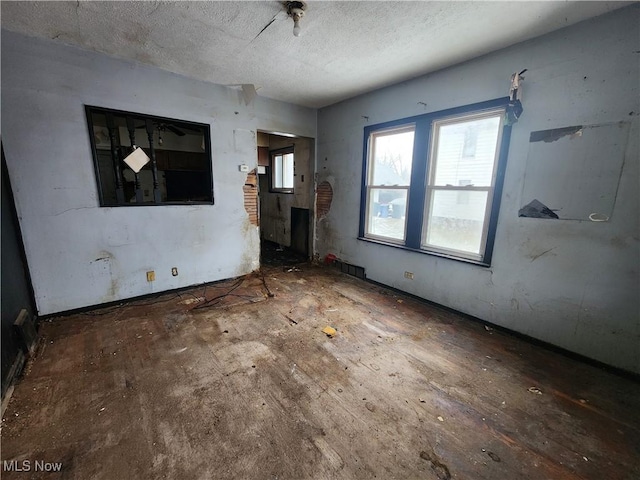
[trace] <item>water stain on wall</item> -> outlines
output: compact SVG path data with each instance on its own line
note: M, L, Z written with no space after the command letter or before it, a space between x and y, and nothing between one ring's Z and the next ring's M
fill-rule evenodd
M109 287L106 294L102 300L104 303L112 301L118 297L119 289L119 280L117 276L113 271L114 265L116 261L114 256L110 251L102 250L97 254L95 259L90 262L92 264L96 264L97 268L101 271L101 276L104 272L108 272L109 278L110 278Z

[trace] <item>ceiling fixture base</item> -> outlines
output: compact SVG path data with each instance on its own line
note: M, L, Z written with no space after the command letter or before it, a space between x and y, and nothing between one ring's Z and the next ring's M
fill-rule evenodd
M288 16L292 18L294 22L293 34L297 37L300 35L301 29L299 23L300 19L304 16L307 6L305 2L301 1L288 1L283 3L286 8Z

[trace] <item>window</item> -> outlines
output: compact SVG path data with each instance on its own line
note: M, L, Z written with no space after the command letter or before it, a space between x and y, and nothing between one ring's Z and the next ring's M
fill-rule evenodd
M495 179L499 143L504 111L498 110L476 115L458 116L448 119L434 121L432 126L431 147L425 211L425 228L422 244L423 248L446 252L476 260L481 260L488 227L493 187ZM473 134L472 149L468 148L469 131Z
M365 145L360 238L413 250L486 265L490 264L505 166L510 129L504 122L508 99L506 98L386 123L365 128Z
M372 133L369 140L370 158L370 165L367 182L367 203L366 232L369 237L384 239L394 242L401 242L405 241L406 211L411 173L414 136L414 126L405 126L398 128L378 131Z
M213 204L212 164L210 150L210 125L141 114L87 106L86 111L101 206L125 206L171 204ZM140 147L144 164L137 172L129 166L128 161L135 147Z
M294 193L294 147L292 146L283 149L275 150L270 153L271 157L271 192L288 193Z

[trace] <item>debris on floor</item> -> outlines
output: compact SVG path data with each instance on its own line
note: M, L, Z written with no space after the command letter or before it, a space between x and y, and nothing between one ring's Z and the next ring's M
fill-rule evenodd
M194 303L198 303L201 302L205 300L204 297L195 297L191 298L188 298L177 303L187 305Z
M337 259L336 255L330 253L326 255L324 261L325 264L328 265L332 264L333 262L337 260Z
M449 469L444 463L439 460L435 452L431 453L431 454L425 451L421 451L419 455L421 459L422 459L428 462L431 468L439 480L451 480L451 475Z
M494 452L488 451L487 454L493 461L497 462L501 462L501 458L496 454Z
M537 394L542 395L542 391L538 388L533 386L531 387L529 387L528 390L529 392Z
M337 331L335 328L328 326L327 326L322 329L322 332L326 334L328 337L332 338L336 335Z
M393 297L393 292L323 266L299 266L304 272L286 276L278 264L244 277L195 287L162 297L129 302L121 307L73 315L40 324L43 348L16 387L1 424L2 461L63 461L65 478L94 478L97 464L108 478L238 478L254 480L266 478L422 478L435 480L588 479L638 478L636 438L640 427L640 383L525 342L502 331L488 342L483 325L408 297ZM48 476L2 472L5 480ZM266 290L262 277L276 298L254 303ZM206 299L186 306L177 303L198 296ZM208 301L217 308L191 309ZM325 325L335 337L326 340Z

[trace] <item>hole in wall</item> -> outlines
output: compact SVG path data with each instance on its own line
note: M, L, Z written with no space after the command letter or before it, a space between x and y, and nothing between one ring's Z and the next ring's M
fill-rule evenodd
M245 210L249 216L249 219L252 225L259 226L258 207L258 199L257 176L256 168L248 174L243 187L244 197L244 206Z
M327 181L323 181L318 185L317 190L317 203L316 207L317 211L317 215L319 219L324 218L328 214L331 207L332 202L333 192L331 184Z

